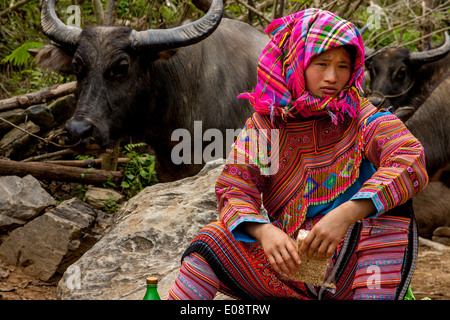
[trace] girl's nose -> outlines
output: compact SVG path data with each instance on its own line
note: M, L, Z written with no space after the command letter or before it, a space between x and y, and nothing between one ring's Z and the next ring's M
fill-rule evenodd
M333 83L337 82L337 74L336 70L332 67L328 67L326 71L324 77L324 81L329 83Z

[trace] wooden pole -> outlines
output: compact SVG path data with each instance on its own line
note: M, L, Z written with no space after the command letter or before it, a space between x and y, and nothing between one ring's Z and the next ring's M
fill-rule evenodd
M76 160L44 160L43 162L50 164L54 164L64 166L83 167L87 167L100 166L103 160L103 158L98 159ZM117 165L121 164L125 164L129 162L130 162L130 158L124 157L117 159ZM145 161L147 157L142 157L143 161Z
M89 168L87 169L83 168L63 166L41 162L21 162L10 160L6 160L0 159L0 176L10 175L25 176L30 174L37 179L52 180L71 182L77 182L87 184L101 184L109 181L117 184L123 175L123 173L119 171L106 171Z
M120 139L118 139L115 144L115 146L111 149L107 149L105 153L102 153L101 157L102 159L101 164L101 168L102 170L111 171L115 171L117 170L118 160L120 152Z
M71 94L75 92L77 83L76 81L75 81L64 84L56 85L52 87L45 88L39 91L6 99L0 101L0 112L1 112L17 108L26 108L32 105L34 105L47 102L47 101Z

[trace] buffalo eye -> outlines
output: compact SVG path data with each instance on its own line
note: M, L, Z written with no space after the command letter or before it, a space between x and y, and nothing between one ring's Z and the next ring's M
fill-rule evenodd
M394 74L396 80L399 81L404 80L407 74L406 68L404 67L399 68L396 72L395 75Z
M119 78L124 76L128 74L129 66L129 62L127 59L123 59L116 63L108 70L107 75L110 78Z

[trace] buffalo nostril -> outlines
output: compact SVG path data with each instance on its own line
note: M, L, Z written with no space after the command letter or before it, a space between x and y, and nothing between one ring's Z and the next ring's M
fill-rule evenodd
M79 140L80 138L84 138L89 136L91 135L93 130L93 126L91 122L81 119L77 119L73 118L67 122L65 127L70 137L74 140Z

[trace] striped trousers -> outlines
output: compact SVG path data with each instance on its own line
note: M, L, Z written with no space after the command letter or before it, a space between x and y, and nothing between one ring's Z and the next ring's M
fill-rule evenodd
M193 240L183 256L184 260L178 277L170 291L170 299L212 299L218 290L236 299L379 299L389 300L403 299L412 276L417 258L418 236L412 209L410 203L372 219L364 219L351 226L332 258L336 289L314 286L306 283L293 281L275 272L271 267L260 244L236 241L221 222L217 221L204 227ZM319 215L303 223L303 228L310 229L321 219Z

